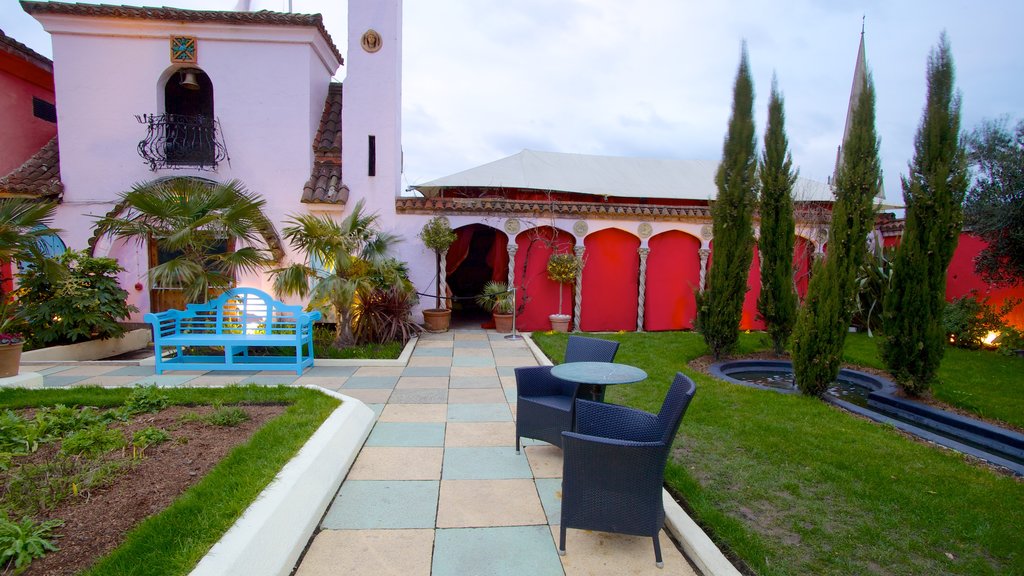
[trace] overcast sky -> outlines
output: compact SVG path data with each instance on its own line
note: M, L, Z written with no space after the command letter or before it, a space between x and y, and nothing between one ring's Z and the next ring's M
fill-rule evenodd
M1024 118L1024 63L1017 40L1024 17L1024 2L923 0L837 2L824 0L751 1L611 0L405 0L404 7L403 137L406 185L419 184L528 149L608 155L687 159L719 159L731 106L731 91L743 39L747 40L755 87L756 125L762 139L772 75L776 74L785 99L788 133L794 160L802 176L823 181L831 174L843 130L863 15L866 19L867 59L877 90L877 119L888 202L902 203L899 178L913 154L913 139L924 107L926 58L944 29L949 34L963 103L963 127L969 130L986 117ZM51 54L48 34L12 0L0 0L0 29L46 56ZM345 0L291 0L295 12L320 12L339 49L347 56ZM233 10L241 0L126 0L125 4ZM250 0L254 9L287 10L288 0Z

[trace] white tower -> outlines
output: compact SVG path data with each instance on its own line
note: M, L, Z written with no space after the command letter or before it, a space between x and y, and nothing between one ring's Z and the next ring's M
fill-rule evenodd
M401 126L402 0L348 0L348 50L346 56L347 74L343 84L342 125L342 160L343 180L350 190L349 205L365 198L367 211L379 214L383 222L394 222L395 199L400 193L402 165Z

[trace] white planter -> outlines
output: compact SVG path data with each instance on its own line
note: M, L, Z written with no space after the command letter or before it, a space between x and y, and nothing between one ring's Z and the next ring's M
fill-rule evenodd
M55 346L22 353L21 363L35 362L90 361L110 357L151 346L151 332L149 328L128 331L122 338L112 339L96 340L61 346Z

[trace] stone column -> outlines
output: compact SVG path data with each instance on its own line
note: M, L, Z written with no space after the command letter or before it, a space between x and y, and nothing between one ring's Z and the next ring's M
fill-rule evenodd
M580 332L581 305L582 293L583 271L582 268L576 276L574 290L575 294L574 307L573 332ZM577 258L582 261L585 250L585 246L581 245L574 246L574 253Z
M638 251L640 259L639 270L638 310L637 328L636 332L643 332L645 308L645 293L647 265L647 260L650 250L648 247L640 247Z
M507 285L510 289L514 288L515 268L515 256L519 247L514 241L514 239L511 239L507 247L507 251L509 260Z
M705 290L706 286L707 267L710 254L710 248L699 248L700 264L699 289L700 293Z
M440 266L441 266L438 277L438 290L443 300L441 309L452 309L452 301L447 298L446 262L447 249L440 252Z

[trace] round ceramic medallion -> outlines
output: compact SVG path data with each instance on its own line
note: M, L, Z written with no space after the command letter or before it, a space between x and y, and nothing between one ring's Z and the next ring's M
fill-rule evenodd
M711 240L713 237L713 229L711 225L706 224L701 227L700 233L701 237L705 240Z
M578 220L573 225L573 231L576 235L581 237L586 235L588 231L588 226L586 222L582 220Z
M514 218L506 220L504 227L505 231L510 234L515 234L519 232L521 226L519 220Z
M372 29L368 29L363 35L361 39L361 45L364 50L369 53L374 53L380 50L382 43L382 39L379 33Z
M637 229L639 237L643 239L649 238L653 234L653 229L652 224L645 222L639 224Z

